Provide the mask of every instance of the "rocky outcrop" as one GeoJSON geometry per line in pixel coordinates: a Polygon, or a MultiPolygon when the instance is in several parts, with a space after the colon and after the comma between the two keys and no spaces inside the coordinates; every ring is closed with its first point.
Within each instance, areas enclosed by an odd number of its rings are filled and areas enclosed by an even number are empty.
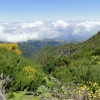
{"type": "Polygon", "coordinates": [[[68,57],[73,54],[76,50],[77,49],[72,46],[70,46],[63,49],[60,49],[59,52],[62,56],[68,57]]]}
{"type": "Polygon", "coordinates": [[[5,78],[4,79],[3,74],[1,74],[0,77],[0,100],[6,100],[5,93],[5,89],[6,85],[3,84],[6,84],[9,80],[10,82],[10,80],[9,76],[5,78]]]}

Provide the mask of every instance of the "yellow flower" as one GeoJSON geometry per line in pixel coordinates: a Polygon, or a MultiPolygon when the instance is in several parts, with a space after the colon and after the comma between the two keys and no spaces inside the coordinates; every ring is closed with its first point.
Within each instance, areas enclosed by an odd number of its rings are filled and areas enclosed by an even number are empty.
{"type": "Polygon", "coordinates": [[[33,79],[34,77],[34,72],[35,74],[36,70],[30,66],[26,66],[28,67],[24,67],[24,69],[23,69],[25,73],[29,75],[28,77],[29,79],[33,79]]]}
{"type": "Polygon", "coordinates": [[[64,86],[63,86],[60,88],[64,89],[64,86]]]}
{"type": "Polygon", "coordinates": [[[0,43],[0,48],[4,48],[5,50],[12,51],[16,52],[17,54],[21,54],[23,53],[19,50],[18,45],[19,44],[13,43],[8,43],[10,44],[6,43],[0,43]]]}

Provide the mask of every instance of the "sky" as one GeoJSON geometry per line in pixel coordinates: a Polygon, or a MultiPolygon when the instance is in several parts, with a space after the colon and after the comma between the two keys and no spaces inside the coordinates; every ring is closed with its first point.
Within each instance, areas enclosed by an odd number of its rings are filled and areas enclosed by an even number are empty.
{"type": "Polygon", "coordinates": [[[99,20],[100,18],[100,0],[0,0],[0,22],[14,22],[35,21],[53,21],[62,20],[66,21],[71,20],[99,20]]]}
{"type": "Polygon", "coordinates": [[[50,39],[52,38],[57,39],[69,40],[76,39],[86,39],[92,36],[98,32],[99,30],[100,32],[100,0],[0,0],[0,41],[9,42],[21,42],[31,40],[42,40],[47,38],[50,39]]]}

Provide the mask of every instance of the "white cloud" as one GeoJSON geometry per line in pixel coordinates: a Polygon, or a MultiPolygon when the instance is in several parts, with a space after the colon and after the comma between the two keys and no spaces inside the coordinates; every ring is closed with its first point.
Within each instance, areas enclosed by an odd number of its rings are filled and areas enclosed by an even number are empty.
{"type": "Polygon", "coordinates": [[[86,27],[88,31],[91,31],[91,29],[96,27],[98,24],[100,27],[100,21],[85,21],[83,22],[78,23],[75,25],[79,26],[83,26],[86,27]]]}
{"type": "Polygon", "coordinates": [[[38,27],[44,24],[42,21],[37,21],[33,23],[31,22],[32,23],[27,23],[25,22],[20,24],[21,27],[23,28],[34,27],[38,27]]]}
{"type": "Polygon", "coordinates": [[[68,22],[60,20],[53,22],[44,22],[40,21],[32,22],[14,23],[0,23],[0,41],[13,42],[20,42],[30,40],[41,40],[47,38],[59,38],[69,40],[74,38],[89,37],[93,35],[99,31],[100,31],[100,21],[80,21],[68,22]]]}
{"type": "Polygon", "coordinates": [[[7,41],[10,42],[20,42],[29,40],[36,39],[38,35],[38,33],[30,34],[25,33],[23,34],[12,34],[14,35],[10,34],[11,35],[7,34],[9,35],[6,34],[5,36],[7,41]],[[12,39],[12,37],[13,37],[13,38],[12,39]]]}
{"type": "Polygon", "coordinates": [[[58,21],[52,23],[55,29],[56,28],[66,28],[69,24],[66,22],[62,20],[58,20],[58,21]]]}
{"type": "Polygon", "coordinates": [[[4,28],[1,24],[0,26],[0,33],[2,33],[4,29],[4,28]]]}
{"type": "Polygon", "coordinates": [[[73,30],[73,35],[79,34],[81,31],[80,29],[77,29],[73,30]]]}

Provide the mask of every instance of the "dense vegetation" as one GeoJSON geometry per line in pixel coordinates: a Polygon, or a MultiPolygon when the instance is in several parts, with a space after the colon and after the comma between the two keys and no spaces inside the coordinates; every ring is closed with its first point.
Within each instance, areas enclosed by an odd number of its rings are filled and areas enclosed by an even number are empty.
{"type": "MultiPolygon", "coordinates": [[[[82,43],[78,44],[75,44],[71,43],[67,45],[58,46],[54,47],[50,47],[50,46],[44,48],[32,56],[31,60],[42,64],[44,73],[51,75],[59,80],[60,80],[61,83],[69,83],[69,82],[77,84],[81,84],[85,85],[87,82],[91,81],[95,83],[96,81],[100,86],[100,75],[99,77],[100,69],[100,44],[99,46],[100,40],[100,32],[98,32],[98,33],[86,41],[82,43]],[[40,56],[41,58],[41,59],[39,58],[40,56]]],[[[93,90],[93,91],[95,95],[96,90],[93,90]]]]}
{"type": "Polygon", "coordinates": [[[48,100],[53,100],[57,99],[58,100],[62,100],[72,98],[76,100],[76,99],[83,100],[82,97],[85,98],[87,97],[90,100],[100,100],[100,74],[99,76],[100,70],[100,44],[99,46],[100,40],[100,32],[97,33],[97,34],[86,41],[82,43],[78,44],[74,44],[72,43],[64,45],[58,46],[60,45],[54,46],[47,46],[39,51],[35,54],[32,56],[31,61],[23,57],[20,50],[19,49],[17,44],[11,43],[9,44],[5,43],[1,43],[0,46],[0,73],[4,73],[3,74],[5,78],[8,76],[11,78],[10,82],[6,84],[3,85],[6,86],[6,96],[7,100],[43,100],[48,98],[48,100]],[[28,95],[30,94],[31,96],[28,95]]]}
{"type": "MultiPolygon", "coordinates": [[[[41,84],[42,78],[40,77],[43,77],[44,73],[43,73],[41,68],[40,65],[37,65],[31,62],[27,59],[26,59],[22,57],[23,56],[16,54],[20,52],[15,52],[16,50],[14,49],[13,51],[13,47],[17,44],[7,44],[5,45],[9,47],[9,45],[12,46],[12,50],[7,49],[3,46],[0,50],[0,73],[3,73],[5,77],[6,76],[8,76],[9,75],[11,79],[11,82],[8,83],[6,87],[6,89],[8,92],[11,91],[15,91],[22,90],[26,89],[27,86],[29,90],[30,88],[30,84],[34,86],[35,84],[35,87],[30,89],[35,89],[36,87],[37,86],[41,84]],[[35,81],[35,82],[32,81],[36,80],[35,81]]],[[[6,44],[1,44],[4,45],[6,44]]]]}

